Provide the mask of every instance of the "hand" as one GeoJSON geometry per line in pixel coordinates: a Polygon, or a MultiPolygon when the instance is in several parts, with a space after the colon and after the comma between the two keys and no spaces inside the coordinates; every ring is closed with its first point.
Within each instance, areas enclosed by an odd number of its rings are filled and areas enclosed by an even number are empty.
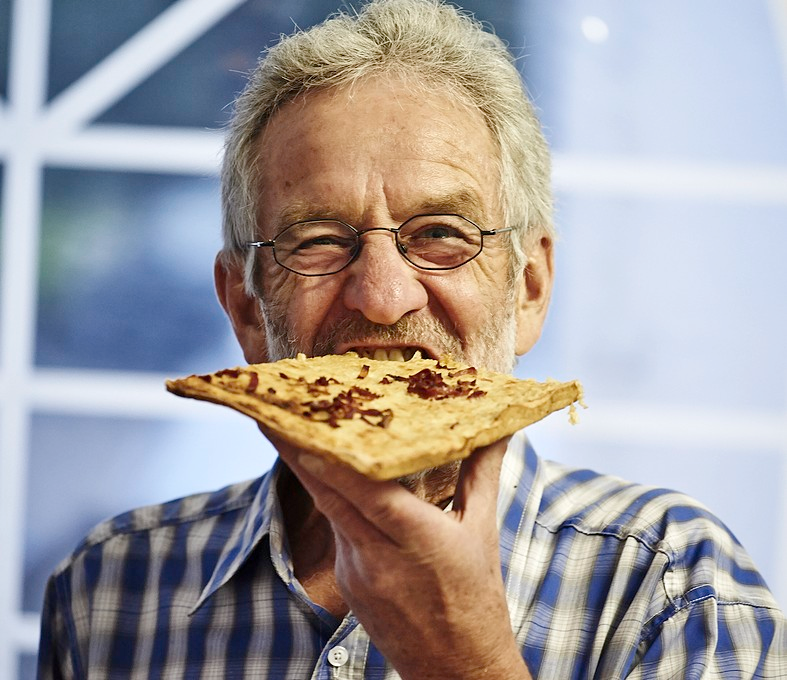
{"type": "Polygon", "coordinates": [[[276,443],[284,460],[295,473],[333,529],[336,547],[335,576],[342,595],[377,646],[405,680],[493,678],[530,678],[511,631],[500,568],[496,508],[500,469],[507,439],[474,452],[461,466],[452,510],[447,513],[413,495],[396,482],[375,482],[353,471],[276,443]]]}

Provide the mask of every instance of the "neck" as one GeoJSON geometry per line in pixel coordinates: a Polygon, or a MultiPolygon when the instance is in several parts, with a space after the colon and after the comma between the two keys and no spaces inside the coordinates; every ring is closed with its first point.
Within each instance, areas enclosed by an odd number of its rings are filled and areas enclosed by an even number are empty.
{"type": "Polygon", "coordinates": [[[401,478],[399,482],[416,496],[439,507],[445,507],[453,497],[455,490],[460,467],[460,460],[445,465],[401,478]]]}
{"type": "Polygon", "coordinates": [[[290,548],[295,576],[301,584],[311,600],[338,618],[342,618],[348,613],[348,608],[338,589],[334,576],[335,548],[333,533],[328,521],[315,507],[311,498],[291,471],[285,467],[279,481],[278,490],[281,501],[285,530],[290,548]]]}
{"type": "MultiPolygon", "coordinates": [[[[335,547],[333,531],[327,519],[315,507],[311,498],[291,471],[285,466],[277,487],[281,502],[286,534],[290,548],[295,576],[304,588],[311,600],[338,618],[343,618],[349,610],[336,583],[335,574],[335,547]]],[[[417,496],[440,507],[445,507],[453,497],[459,465],[443,466],[427,472],[402,479],[400,483],[417,496]]]]}

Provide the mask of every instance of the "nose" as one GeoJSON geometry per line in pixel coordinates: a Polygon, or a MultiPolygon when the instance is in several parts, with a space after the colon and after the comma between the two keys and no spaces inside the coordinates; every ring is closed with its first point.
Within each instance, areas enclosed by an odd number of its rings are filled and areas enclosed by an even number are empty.
{"type": "Polygon", "coordinates": [[[383,229],[363,231],[362,247],[355,261],[347,268],[348,276],[344,284],[343,301],[346,308],[363,314],[366,319],[377,324],[391,325],[410,312],[416,311],[426,306],[428,301],[428,294],[420,279],[421,274],[405,260],[397,250],[394,235],[383,229]]]}

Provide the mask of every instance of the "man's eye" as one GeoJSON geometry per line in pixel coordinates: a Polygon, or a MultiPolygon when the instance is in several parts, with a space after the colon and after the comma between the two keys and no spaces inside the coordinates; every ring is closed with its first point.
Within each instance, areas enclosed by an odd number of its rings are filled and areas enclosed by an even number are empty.
{"type": "Polygon", "coordinates": [[[462,238],[463,236],[459,230],[447,225],[436,224],[420,228],[414,233],[410,235],[410,238],[424,240],[439,240],[451,238],[462,238]]]}
{"type": "Polygon", "coordinates": [[[354,240],[339,236],[326,234],[313,237],[302,241],[297,245],[296,250],[300,251],[318,247],[327,248],[352,248],[354,240]]]}

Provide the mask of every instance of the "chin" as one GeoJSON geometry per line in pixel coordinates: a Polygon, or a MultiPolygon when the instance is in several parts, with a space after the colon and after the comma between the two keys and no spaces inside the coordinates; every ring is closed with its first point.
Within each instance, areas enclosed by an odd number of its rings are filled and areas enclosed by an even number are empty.
{"type": "Polygon", "coordinates": [[[453,497],[454,490],[462,461],[452,461],[443,465],[401,477],[397,481],[404,487],[420,498],[441,506],[453,497]]]}

